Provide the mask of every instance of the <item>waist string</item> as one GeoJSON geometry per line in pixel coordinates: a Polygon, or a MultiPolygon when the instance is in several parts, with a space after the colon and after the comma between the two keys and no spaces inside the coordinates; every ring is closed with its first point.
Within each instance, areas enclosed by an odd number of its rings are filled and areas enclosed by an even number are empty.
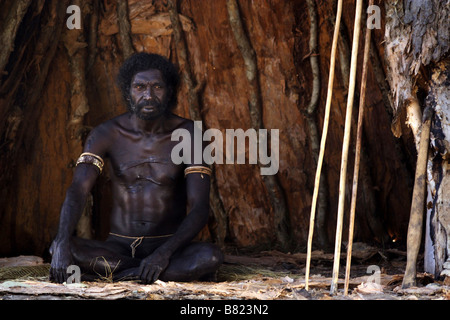
{"type": "Polygon", "coordinates": [[[138,237],[134,236],[127,236],[114,233],[110,232],[109,234],[115,236],[123,238],[131,239],[135,239],[131,244],[130,246],[132,251],[132,258],[136,257],[135,256],[135,252],[137,247],[141,244],[144,239],[154,239],[168,237],[172,236],[173,234],[162,235],[156,236],[142,236],[138,237]]]}

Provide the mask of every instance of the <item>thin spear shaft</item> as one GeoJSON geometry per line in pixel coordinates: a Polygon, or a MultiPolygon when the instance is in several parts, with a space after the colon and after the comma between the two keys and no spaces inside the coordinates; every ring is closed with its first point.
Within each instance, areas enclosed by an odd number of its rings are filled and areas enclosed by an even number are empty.
{"type": "Polygon", "coordinates": [[[327,93],[327,97],[325,111],[323,129],[321,139],[319,155],[318,159],[315,179],[315,183],[311,207],[309,231],[307,247],[307,253],[305,277],[305,290],[308,290],[312,243],[315,220],[315,214],[320,183],[321,172],[325,149],[327,135],[329,122],[329,119],[333,89],[334,75],[337,45],[342,11],[342,6],[343,0],[338,0],[335,26],[332,45],[330,61],[330,68],[327,93]]]}
{"type": "Polygon", "coordinates": [[[333,266],[332,281],[330,290],[330,294],[335,294],[337,290],[337,285],[339,269],[340,256],[342,236],[342,231],[345,195],[346,183],[346,176],[351,127],[351,123],[356,77],[357,60],[359,41],[362,7],[362,0],[358,0],[356,6],[356,10],[354,28],[352,47],[351,63],[349,87],[349,92],[347,100],[347,105],[345,126],[343,143],[340,174],[339,197],[335,245],[334,263],[333,266]]]}
{"type": "MultiPolygon", "coordinates": [[[[354,228],[356,204],[357,195],[360,160],[360,153],[362,141],[362,134],[364,111],[367,76],[367,67],[369,58],[371,35],[371,29],[366,26],[364,50],[363,66],[361,83],[359,109],[357,129],[357,134],[354,169],[353,179],[352,194],[350,213],[350,217],[348,241],[346,264],[344,294],[347,295],[348,291],[350,274],[352,249],[354,228]]],[[[369,6],[373,5],[373,0],[369,0],[369,6]]]]}

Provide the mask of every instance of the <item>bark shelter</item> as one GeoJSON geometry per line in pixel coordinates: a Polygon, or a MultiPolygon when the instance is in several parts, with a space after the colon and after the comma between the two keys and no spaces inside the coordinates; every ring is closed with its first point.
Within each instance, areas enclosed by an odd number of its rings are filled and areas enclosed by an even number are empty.
{"type": "MultiPolygon", "coordinates": [[[[153,52],[164,55],[180,66],[181,74],[188,63],[195,89],[182,82],[175,113],[190,118],[189,95],[196,89],[203,128],[229,129],[247,129],[253,127],[249,106],[252,94],[245,63],[232,29],[226,0],[203,1],[127,0],[81,1],[82,30],[68,30],[66,26],[68,0],[8,1],[0,3],[0,36],[4,38],[1,58],[8,56],[0,81],[0,255],[31,254],[45,256],[57,229],[60,208],[71,180],[73,167],[85,137],[91,128],[108,119],[126,111],[114,79],[120,65],[131,50],[153,52]],[[174,3],[184,36],[186,53],[182,57],[172,26],[170,3],[174,3]],[[126,1],[129,23],[119,23],[118,14],[122,20],[126,1]],[[13,9],[21,14],[10,14],[13,9]],[[77,74],[75,68],[84,68],[77,74]]],[[[335,9],[335,0],[317,0],[311,8],[305,0],[269,0],[253,1],[239,0],[238,7],[243,28],[255,53],[261,110],[261,127],[280,130],[280,167],[276,178],[286,202],[286,216],[290,251],[305,251],[318,148],[311,143],[310,121],[314,121],[320,136],[323,120],[335,9]],[[310,46],[311,27],[310,12],[312,7],[316,10],[317,48],[312,52],[310,46]],[[319,75],[320,87],[313,90],[314,77],[310,57],[318,58],[314,73],[319,75]],[[316,110],[308,109],[313,91],[319,89],[316,110]]],[[[391,132],[392,115],[388,113],[384,51],[384,5],[375,1],[381,8],[382,28],[372,30],[372,52],[368,72],[363,142],[364,154],[361,166],[364,190],[359,192],[354,240],[386,245],[386,239],[405,243],[410,208],[415,159],[414,141],[409,128],[404,126],[404,135],[397,139],[391,132]],[[384,227],[381,231],[374,227],[373,220],[384,227]]],[[[226,165],[214,165],[216,186],[213,190],[210,222],[199,237],[232,246],[267,248],[280,246],[275,208],[257,165],[244,164],[226,165]]],[[[345,64],[349,59],[343,43],[337,64],[329,132],[323,170],[327,188],[324,215],[320,225],[320,243],[314,242],[315,247],[324,247],[335,231],[339,177],[347,88],[345,64]]],[[[108,211],[111,197],[107,173],[101,176],[92,193],[93,237],[101,239],[108,233],[108,211]]],[[[342,23],[341,37],[351,44],[355,1],[345,0],[342,23]]],[[[348,166],[353,169],[355,139],[351,143],[348,166]]],[[[357,77],[358,88],[361,74],[362,48],[360,44],[357,77]]],[[[346,210],[344,230],[348,229],[348,210],[346,210]]],[[[351,192],[347,192],[346,203],[349,209],[351,192]]],[[[351,184],[351,169],[347,180],[351,184]]]]}

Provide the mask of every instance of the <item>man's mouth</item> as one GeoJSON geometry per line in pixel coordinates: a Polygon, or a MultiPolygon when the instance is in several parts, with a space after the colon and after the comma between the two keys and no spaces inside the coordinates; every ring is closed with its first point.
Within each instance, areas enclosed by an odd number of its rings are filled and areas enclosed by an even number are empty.
{"type": "Polygon", "coordinates": [[[130,107],[130,112],[135,114],[140,118],[144,120],[147,120],[152,119],[160,115],[165,109],[163,105],[156,101],[145,101],[147,102],[142,101],[141,102],[136,104],[132,104],[130,107]]]}
{"type": "Polygon", "coordinates": [[[145,107],[144,105],[141,109],[141,111],[153,111],[157,108],[155,106],[151,105],[146,105],[145,107]]]}
{"type": "Polygon", "coordinates": [[[140,106],[139,110],[144,112],[150,112],[155,111],[159,108],[156,107],[158,106],[154,104],[145,104],[147,105],[140,106]]]}

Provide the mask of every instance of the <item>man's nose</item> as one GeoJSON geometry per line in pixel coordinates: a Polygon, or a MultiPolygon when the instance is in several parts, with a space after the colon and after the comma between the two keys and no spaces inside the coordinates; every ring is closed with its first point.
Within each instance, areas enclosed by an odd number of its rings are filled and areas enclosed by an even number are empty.
{"type": "Polygon", "coordinates": [[[143,97],[145,100],[149,100],[153,99],[154,95],[153,96],[153,91],[151,87],[147,87],[145,91],[144,92],[143,97]]]}

